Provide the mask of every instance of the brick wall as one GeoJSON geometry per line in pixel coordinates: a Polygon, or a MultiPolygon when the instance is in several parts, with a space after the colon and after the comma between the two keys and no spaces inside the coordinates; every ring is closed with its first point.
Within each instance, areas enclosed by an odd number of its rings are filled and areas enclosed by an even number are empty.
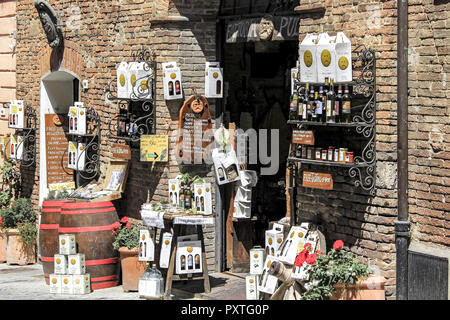
{"type": "MultiPolygon", "coordinates": [[[[376,196],[372,198],[351,185],[353,180],[345,174],[335,177],[336,191],[329,192],[298,188],[298,213],[301,218],[315,219],[324,225],[330,244],[337,239],[342,239],[351,251],[355,252],[387,278],[386,293],[388,299],[395,299],[395,246],[394,223],[397,212],[397,184],[396,143],[397,139],[396,116],[396,52],[397,12],[396,1],[336,1],[328,0],[324,14],[307,15],[300,21],[300,41],[309,31],[314,33],[343,31],[351,39],[353,49],[358,44],[363,44],[377,51],[377,93],[376,132],[377,167],[376,196]]],[[[435,246],[448,247],[450,230],[448,196],[449,174],[448,153],[449,131],[446,126],[449,122],[448,98],[450,93],[446,86],[446,75],[449,69],[448,32],[445,28],[449,21],[448,13],[449,5],[446,1],[417,0],[409,2],[409,85],[410,91],[409,108],[409,208],[412,224],[412,238],[435,246]]],[[[324,2],[311,0],[299,2],[306,5],[316,5],[324,2]]]]}
{"type": "MultiPolygon", "coordinates": [[[[16,20],[15,16],[16,12],[16,5],[15,1],[0,1],[0,25],[2,25],[0,33],[0,108],[2,108],[4,102],[10,102],[15,99],[16,91],[16,78],[15,74],[16,64],[16,57],[14,52],[14,48],[10,46],[15,43],[14,36],[14,32],[16,28],[16,20]]],[[[5,139],[0,142],[6,144],[8,143],[6,136],[14,131],[8,128],[8,109],[4,109],[0,115],[0,139],[5,139]]],[[[0,166],[3,162],[3,157],[0,157],[0,166]]]]}
{"type": "MultiPolygon", "coordinates": [[[[177,61],[181,67],[185,96],[190,96],[192,84],[198,88],[199,93],[203,93],[204,81],[204,62],[215,61],[215,23],[152,23],[152,18],[163,16],[184,14],[184,12],[208,14],[217,9],[218,1],[196,2],[195,7],[177,4],[179,2],[159,1],[128,0],[80,1],[75,3],[65,0],[49,1],[62,20],[66,48],[60,69],[73,72],[80,80],[89,79],[89,89],[81,92],[80,99],[86,105],[96,109],[102,121],[101,144],[100,148],[102,177],[106,172],[106,163],[112,157],[110,149],[115,140],[108,138],[107,125],[109,118],[119,111],[117,104],[106,102],[104,91],[110,81],[116,77],[115,69],[122,60],[131,61],[131,54],[144,47],[154,50],[157,58],[156,127],[156,134],[169,134],[177,128],[178,113],[183,101],[166,102],[163,97],[161,63],[168,61],[177,61]]],[[[43,30],[32,0],[18,2],[17,9],[18,42],[17,53],[17,69],[18,97],[33,105],[39,113],[40,85],[41,76],[47,73],[52,68],[48,62],[50,50],[43,30]]],[[[160,163],[152,164],[139,162],[139,148],[132,148],[132,157],[130,170],[123,198],[120,202],[120,214],[139,218],[139,208],[145,201],[149,190],[152,201],[167,200],[167,180],[187,171],[205,177],[210,182],[214,182],[209,165],[192,168],[178,165],[172,158],[169,163],[160,163]]],[[[39,158],[35,167],[24,173],[24,183],[27,187],[27,191],[37,206],[39,195],[39,158]]],[[[214,271],[214,227],[206,227],[204,231],[209,271],[214,271]]],[[[174,139],[170,140],[170,149],[174,148],[174,139]]],[[[210,101],[214,117],[214,101],[210,101]]],[[[42,131],[39,123],[38,139],[42,131]]],[[[39,139],[37,149],[39,154],[39,139]]]]}

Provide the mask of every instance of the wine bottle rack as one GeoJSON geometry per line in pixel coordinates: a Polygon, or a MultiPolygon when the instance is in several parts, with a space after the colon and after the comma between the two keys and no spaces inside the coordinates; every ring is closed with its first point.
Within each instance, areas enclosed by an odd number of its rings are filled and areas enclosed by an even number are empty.
{"type": "MultiPolygon", "coordinates": [[[[323,166],[330,168],[347,169],[350,177],[354,179],[354,185],[368,191],[371,195],[375,195],[376,191],[376,151],[375,144],[376,132],[375,128],[376,122],[376,60],[374,50],[366,48],[364,45],[360,45],[353,52],[357,52],[357,56],[352,58],[353,72],[358,75],[354,81],[347,83],[335,83],[335,86],[342,84],[352,87],[352,96],[364,100],[364,104],[352,107],[352,110],[362,110],[351,114],[351,123],[339,123],[318,122],[295,120],[289,120],[288,123],[300,129],[315,127],[340,127],[354,130],[357,134],[362,136],[365,140],[361,154],[354,157],[354,163],[344,163],[324,161],[292,157],[288,157],[287,166],[295,170],[294,163],[300,163],[309,166],[323,166]]],[[[304,84],[297,78],[294,85],[297,90],[304,84]]],[[[318,86],[323,84],[311,84],[318,86]]]]}
{"type": "MultiPolygon", "coordinates": [[[[26,105],[25,108],[25,128],[15,129],[15,135],[22,135],[23,139],[21,143],[17,147],[18,150],[22,144],[23,147],[22,159],[17,159],[17,155],[13,159],[20,163],[22,167],[29,167],[33,166],[36,162],[36,140],[37,116],[35,111],[33,107],[26,105]]],[[[9,145],[9,140],[6,146],[7,148],[9,145]]]]}
{"type": "Polygon", "coordinates": [[[107,100],[117,104],[120,113],[111,117],[107,125],[107,129],[109,133],[108,137],[113,139],[122,140],[129,142],[139,142],[141,136],[155,133],[156,120],[155,119],[155,103],[156,85],[155,81],[156,75],[156,57],[154,52],[149,49],[143,48],[131,55],[131,61],[145,62],[144,66],[146,71],[153,70],[150,76],[139,78],[135,81],[146,80],[149,85],[146,89],[139,86],[134,87],[132,92],[129,98],[118,98],[115,94],[117,91],[117,78],[110,81],[105,91],[107,100]],[[122,121],[129,122],[131,118],[134,118],[132,131],[128,130],[121,135],[119,131],[119,125],[122,121]],[[147,98],[149,93],[151,89],[151,98],[147,98]]]}

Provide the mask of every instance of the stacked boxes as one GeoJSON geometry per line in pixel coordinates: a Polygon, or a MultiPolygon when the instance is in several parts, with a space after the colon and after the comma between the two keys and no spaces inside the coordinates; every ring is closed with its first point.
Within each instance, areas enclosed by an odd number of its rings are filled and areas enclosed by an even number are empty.
{"type": "Polygon", "coordinates": [[[90,287],[90,275],[86,273],[85,255],[81,253],[76,253],[76,238],[74,234],[64,234],[59,236],[59,254],[54,254],[54,274],[50,274],[50,293],[61,294],[86,294],[91,292],[90,287]]]}

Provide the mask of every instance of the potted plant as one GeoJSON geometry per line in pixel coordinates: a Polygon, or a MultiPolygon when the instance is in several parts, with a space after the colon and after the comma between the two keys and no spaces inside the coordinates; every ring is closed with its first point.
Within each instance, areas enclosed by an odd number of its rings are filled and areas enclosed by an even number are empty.
{"type": "Polygon", "coordinates": [[[340,239],[333,244],[333,248],[325,256],[320,252],[310,254],[307,245],[299,255],[296,260],[296,266],[306,266],[306,281],[304,284],[305,291],[302,295],[302,299],[307,300],[321,300],[325,299],[338,300],[384,300],[384,278],[371,275],[371,271],[367,264],[361,263],[356,255],[348,251],[342,250],[344,244],[340,239]]]}
{"type": "Polygon", "coordinates": [[[7,241],[6,259],[8,264],[16,264],[23,265],[36,263],[36,241],[37,237],[36,216],[30,199],[26,198],[18,198],[12,202],[11,206],[1,209],[0,215],[2,218],[2,224],[4,229],[6,229],[7,241]]]}
{"type": "Polygon", "coordinates": [[[140,276],[145,272],[147,262],[139,261],[138,257],[139,251],[138,252],[139,240],[139,231],[146,228],[140,220],[127,217],[123,217],[120,221],[115,223],[113,233],[115,239],[112,246],[119,251],[121,264],[123,289],[125,292],[132,291],[138,291],[138,285],[140,276]]]}

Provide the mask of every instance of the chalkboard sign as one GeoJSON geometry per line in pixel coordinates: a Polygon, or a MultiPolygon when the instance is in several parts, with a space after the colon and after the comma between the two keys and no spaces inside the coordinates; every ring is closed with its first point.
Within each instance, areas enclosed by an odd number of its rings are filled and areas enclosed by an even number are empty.
{"type": "Polygon", "coordinates": [[[212,123],[208,101],[205,97],[197,95],[193,95],[186,100],[181,109],[179,115],[179,121],[177,147],[178,156],[186,164],[198,164],[203,162],[207,157],[209,152],[208,150],[213,138],[212,134],[210,135],[205,134],[206,131],[212,129],[212,123]]]}
{"type": "Polygon", "coordinates": [[[73,170],[69,169],[64,169],[64,167],[68,162],[68,156],[67,152],[68,144],[68,140],[66,133],[68,130],[68,116],[65,114],[45,114],[45,128],[46,146],[47,184],[48,186],[52,184],[59,183],[74,182],[73,170]]]}

